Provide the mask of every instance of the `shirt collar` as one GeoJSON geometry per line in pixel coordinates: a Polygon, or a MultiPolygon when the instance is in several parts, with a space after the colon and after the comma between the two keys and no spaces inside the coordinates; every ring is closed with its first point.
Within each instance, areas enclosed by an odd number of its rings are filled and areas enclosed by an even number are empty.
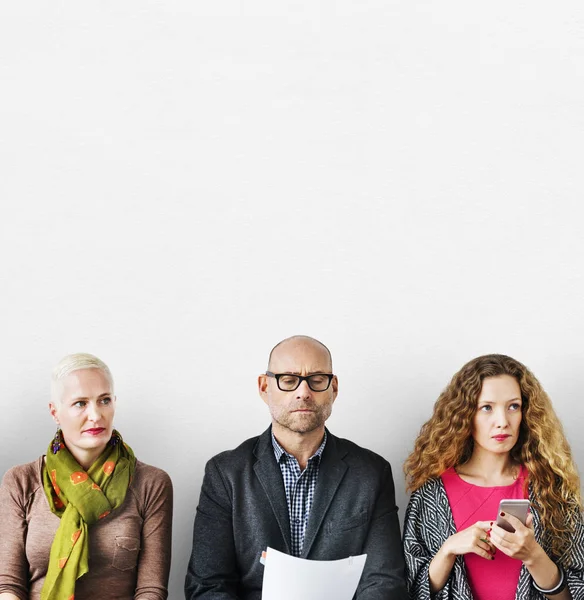
{"type": "MultiPolygon", "coordinates": [[[[279,464],[283,456],[291,458],[296,458],[287,452],[285,450],[278,442],[275,437],[272,429],[271,435],[274,454],[279,464]]],[[[309,459],[309,461],[316,457],[320,458],[321,457],[325,447],[327,439],[327,433],[325,428],[325,432],[323,440],[321,444],[314,454],[309,459]]]]}

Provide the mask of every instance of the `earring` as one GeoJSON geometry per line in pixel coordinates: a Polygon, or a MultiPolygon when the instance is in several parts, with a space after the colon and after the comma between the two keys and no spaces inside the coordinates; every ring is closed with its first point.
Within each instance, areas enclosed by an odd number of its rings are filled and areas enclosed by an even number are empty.
{"type": "Polygon", "coordinates": [[[57,454],[59,450],[63,449],[65,447],[63,441],[61,428],[58,428],[53,440],[52,445],[52,450],[53,454],[57,454]]]}

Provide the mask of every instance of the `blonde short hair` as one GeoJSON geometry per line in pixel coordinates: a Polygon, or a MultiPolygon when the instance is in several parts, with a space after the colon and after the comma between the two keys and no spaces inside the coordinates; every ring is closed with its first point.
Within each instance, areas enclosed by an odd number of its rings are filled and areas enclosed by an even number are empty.
{"type": "Polygon", "coordinates": [[[75,353],[66,356],[60,360],[58,364],[52,369],[51,386],[51,398],[53,402],[60,402],[61,388],[60,381],[75,371],[83,369],[90,369],[92,368],[101,370],[107,377],[111,385],[113,393],[114,384],[112,375],[107,365],[97,357],[88,353],[75,353]]]}

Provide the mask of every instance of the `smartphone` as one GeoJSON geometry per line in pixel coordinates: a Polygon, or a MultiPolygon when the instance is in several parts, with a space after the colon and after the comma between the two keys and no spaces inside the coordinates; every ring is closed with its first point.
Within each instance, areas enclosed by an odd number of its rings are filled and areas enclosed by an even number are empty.
{"type": "Polygon", "coordinates": [[[503,499],[500,501],[496,524],[512,534],[515,530],[505,518],[500,516],[501,512],[515,516],[524,524],[526,523],[526,519],[529,511],[530,502],[526,499],[503,499]]]}

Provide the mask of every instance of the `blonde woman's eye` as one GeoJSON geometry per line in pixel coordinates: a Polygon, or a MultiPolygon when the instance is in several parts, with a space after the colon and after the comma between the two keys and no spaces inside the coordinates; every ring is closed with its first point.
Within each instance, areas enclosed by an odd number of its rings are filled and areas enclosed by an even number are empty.
{"type": "Polygon", "coordinates": [[[491,410],[491,406],[489,405],[484,405],[479,409],[482,411],[486,412],[490,412],[491,410]]]}
{"type": "Polygon", "coordinates": [[[510,405],[510,409],[511,409],[514,411],[520,411],[521,409],[521,404],[517,403],[514,403],[510,405]]]}

